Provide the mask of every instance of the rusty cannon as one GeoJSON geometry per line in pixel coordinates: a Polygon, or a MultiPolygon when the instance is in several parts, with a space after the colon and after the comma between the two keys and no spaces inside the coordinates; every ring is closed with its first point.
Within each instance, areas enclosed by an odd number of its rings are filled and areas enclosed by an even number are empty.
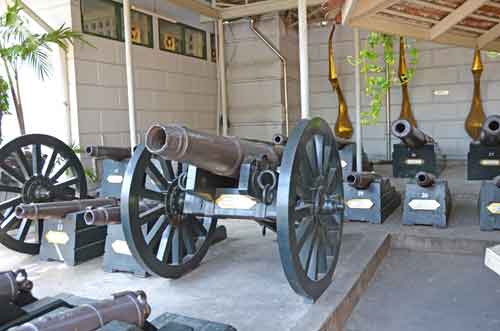
{"type": "Polygon", "coordinates": [[[177,278],[197,267],[209,249],[219,219],[241,219],[256,221],[263,229],[276,232],[283,270],[292,288],[299,294],[310,299],[317,299],[330,284],[337,263],[341,239],[344,207],[343,202],[342,168],[332,130],[323,119],[301,120],[288,138],[282,137],[269,142],[211,135],[176,125],[154,125],[147,131],[145,145],[138,146],[131,159],[124,178],[121,201],[122,223],[127,243],[134,257],[149,273],[168,278],[177,278]],[[153,202],[157,205],[143,210],[145,203],[153,202]]]}
{"type": "Polygon", "coordinates": [[[446,160],[445,156],[441,154],[438,144],[434,139],[413,125],[405,119],[401,119],[393,122],[391,129],[393,135],[402,142],[394,144],[393,157],[393,173],[394,177],[403,178],[414,178],[417,173],[421,171],[427,172],[439,175],[445,167],[446,160]]]}
{"type": "Polygon", "coordinates": [[[479,140],[471,142],[469,148],[467,170],[469,180],[490,180],[500,175],[500,115],[492,115],[487,118],[483,124],[481,131],[479,140]]]}

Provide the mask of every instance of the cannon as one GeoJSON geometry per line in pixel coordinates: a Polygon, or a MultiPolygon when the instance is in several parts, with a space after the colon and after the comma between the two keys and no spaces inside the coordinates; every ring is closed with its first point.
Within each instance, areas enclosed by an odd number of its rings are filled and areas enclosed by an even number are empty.
{"type": "Polygon", "coordinates": [[[86,151],[87,156],[94,158],[101,159],[106,159],[116,161],[121,161],[126,160],[131,158],[131,152],[130,148],[115,147],[101,146],[92,145],[86,147],[85,151],[86,151]]]}
{"type": "Polygon", "coordinates": [[[351,173],[347,174],[344,184],[345,210],[344,216],[346,220],[353,221],[369,222],[373,224],[381,224],[389,216],[394,212],[401,203],[401,196],[391,184],[390,179],[378,175],[374,173],[360,172],[362,173],[351,173]]]}
{"type": "Polygon", "coordinates": [[[62,218],[69,214],[77,212],[83,211],[89,208],[93,208],[110,205],[118,205],[118,200],[113,198],[97,198],[93,199],[87,199],[57,202],[40,203],[36,204],[33,203],[29,204],[21,204],[16,207],[14,213],[18,219],[39,219],[62,218]]]}
{"type": "Polygon", "coordinates": [[[431,225],[437,228],[446,228],[448,224],[448,220],[451,213],[452,205],[451,193],[447,181],[443,179],[437,178],[432,173],[420,172],[415,176],[414,182],[410,182],[406,184],[406,191],[403,212],[403,225],[431,225]]]}
{"type": "Polygon", "coordinates": [[[480,135],[479,141],[471,142],[469,147],[467,169],[469,180],[491,180],[500,174],[500,115],[492,115],[487,118],[483,124],[480,135]]]}
{"type": "Polygon", "coordinates": [[[500,175],[489,181],[482,181],[479,197],[479,203],[480,229],[483,231],[487,231],[500,230],[500,175]]]}
{"type": "MultiPolygon", "coordinates": [[[[337,148],[341,162],[344,178],[349,174],[356,171],[356,160],[357,156],[356,147],[356,143],[349,140],[344,139],[340,138],[336,138],[336,142],[337,148]]],[[[362,167],[365,172],[373,171],[373,164],[369,160],[367,155],[363,149],[362,154],[362,167]]]]}
{"type": "Polygon", "coordinates": [[[280,144],[211,135],[175,125],[154,125],[147,131],[145,144],[137,147],[128,165],[123,184],[121,202],[122,223],[127,243],[134,257],[149,273],[168,278],[177,278],[197,267],[209,248],[219,219],[243,219],[255,221],[264,228],[276,232],[280,256],[284,272],[292,288],[299,294],[311,300],[317,299],[330,284],[337,263],[341,240],[344,207],[343,202],[342,170],[334,136],[328,124],[320,118],[300,121],[284,144],[280,144]],[[158,205],[143,212],[140,204],[145,201],[154,201],[158,205]],[[149,181],[155,185],[147,187],[149,181]]]}
{"type": "Polygon", "coordinates": [[[402,119],[393,122],[391,129],[393,135],[401,140],[402,143],[394,144],[393,157],[393,176],[399,178],[414,178],[418,172],[422,171],[431,173],[435,175],[439,175],[445,167],[445,156],[441,154],[438,144],[429,136],[419,129],[413,126],[408,120],[402,119]]]}

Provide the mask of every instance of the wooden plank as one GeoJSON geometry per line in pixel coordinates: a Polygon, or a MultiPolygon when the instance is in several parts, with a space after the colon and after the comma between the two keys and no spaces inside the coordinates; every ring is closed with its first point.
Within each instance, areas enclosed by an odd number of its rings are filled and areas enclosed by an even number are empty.
{"type": "Polygon", "coordinates": [[[342,9],[342,24],[346,24],[352,16],[354,9],[358,2],[358,0],[346,0],[342,9]]]}
{"type": "Polygon", "coordinates": [[[218,10],[202,3],[196,0],[169,0],[168,2],[175,5],[179,7],[182,7],[188,9],[205,16],[213,18],[220,18],[220,14],[218,10]]]}
{"type": "Polygon", "coordinates": [[[468,0],[459,7],[453,11],[447,16],[432,28],[430,32],[430,36],[431,40],[436,39],[451,29],[457,24],[471,14],[484,5],[488,0],[468,0]]]}
{"type": "Polygon", "coordinates": [[[487,32],[485,33],[480,37],[478,39],[477,44],[478,42],[478,47],[481,49],[500,37],[500,24],[498,24],[495,26],[487,32]]]}
{"type": "MultiPolygon", "coordinates": [[[[229,8],[219,9],[219,13],[223,19],[231,19],[249,16],[259,15],[272,12],[276,12],[286,10],[297,8],[297,0],[267,0],[252,3],[245,5],[237,6],[229,8]]],[[[308,0],[307,3],[308,6],[315,6],[320,5],[325,1],[321,0],[308,0]]]]}
{"type": "Polygon", "coordinates": [[[486,249],[485,258],[485,265],[493,271],[500,275],[500,245],[497,246],[489,248],[486,249]]]}
{"type": "Polygon", "coordinates": [[[352,14],[352,19],[358,19],[365,16],[371,15],[375,15],[376,13],[385,9],[400,1],[401,0],[359,0],[356,5],[352,14]]]}

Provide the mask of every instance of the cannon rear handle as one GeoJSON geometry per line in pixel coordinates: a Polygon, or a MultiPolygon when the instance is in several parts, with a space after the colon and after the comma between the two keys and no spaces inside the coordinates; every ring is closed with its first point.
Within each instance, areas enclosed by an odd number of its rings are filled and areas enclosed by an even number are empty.
{"type": "Polygon", "coordinates": [[[250,157],[260,159],[265,159],[273,165],[279,165],[281,158],[280,152],[283,148],[273,144],[230,137],[218,136],[196,131],[177,125],[164,125],[159,124],[151,126],[146,134],[145,145],[150,152],[168,160],[186,163],[208,171],[220,176],[236,178],[239,176],[240,167],[246,158],[250,157]]]}

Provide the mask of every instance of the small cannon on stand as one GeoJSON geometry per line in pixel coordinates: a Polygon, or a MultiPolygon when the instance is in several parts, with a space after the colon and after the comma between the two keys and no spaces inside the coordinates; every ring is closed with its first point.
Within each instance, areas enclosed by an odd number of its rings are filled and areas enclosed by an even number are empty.
{"type": "Polygon", "coordinates": [[[437,176],[441,173],[445,166],[445,157],[440,153],[438,144],[430,137],[417,128],[411,125],[409,121],[402,119],[394,122],[392,126],[392,134],[402,141],[398,144],[394,144],[393,159],[393,176],[399,178],[413,178],[419,172],[426,172],[431,173],[437,176]]]}
{"type": "Polygon", "coordinates": [[[481,230],[486,231],[500,230],[500,176],[496,176],[491,182],[483,181],[481,187],[479,200],[480,220],[480,226],[481,230]]]}
{"type": "Polygon", "coordinates": [[[492,115],[487,118],[484,123],[482,128],[479,142],[471,142],[468,157],[468,180],[490,180],[500,175],[500,115],[492,115]]]}
{"type": "Polygon", "coordinates": [[[198,266],[212,242],[218,219],[245,219],[255,221],[265,228],[277,232],[278,245],[284,272],[292,288],[299,294],[310,299],[316,299],[329,287],[337,263],[341,240],[344,208],[343,201],[342,171],[334,137],[331,129],[325,121],[317,118],[310,120],[302,120],[293,131],[285,145],[210,135],[173,125],[156,125],[151,127],[146,136],[146,145],[137,148],[128,166],[122,190],[121,211],[125,237],[132,253],[141,265],[152,274],[168,278],[177,278],[198,266]],[[157,206],[144,211],[143,207],[147,201],[156,202],[157,206]],[[154,183],[153,187],[148,186],[148,182],[154,183]]]}
{"type": "Polygon", "coordinates": [[[372,173],[351,173],[347,175],[344,184],[345,206],[345,219],[355,221],[369,222],[373,224],[380,224],[389,216],[394,212],[401,203],[401,196],[391,184],[389,179],[372,173]]]}
{"type": "MultiPolygon", "coordinates": [[[[356,160],[357,154],[356,147],[356,143],[349,140],[341,139],[336,137],[337,147],[338,150],[344,177],[344,181],[347,175],[351,173],[356,171],[356,160]]],[[[362,167],[365,172],[373,171],[373,164],[369,160],[367,155],[363,149],[362,154],[362,167]]]]}
{"type": "Polygon", "coordinates": [[[423,172],[418,172],[415,178],[415,183],[408,183],[406,186],[405,200],[403,212],[403,224],[408,225],[432,225],[438,228],[447,228],[448,220],[451,212],[452,204],[451,194],[446,180],[437,179],[434,175],[423,172]]]}

